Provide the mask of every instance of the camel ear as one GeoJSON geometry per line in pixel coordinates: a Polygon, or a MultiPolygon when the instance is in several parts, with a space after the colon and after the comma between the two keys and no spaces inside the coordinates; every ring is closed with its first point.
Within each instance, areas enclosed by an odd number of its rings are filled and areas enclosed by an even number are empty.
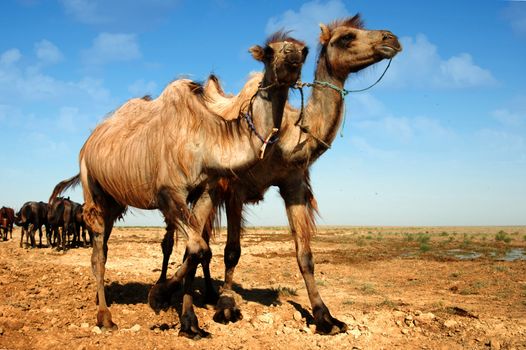
{"type": "Polygon", "coordinates": [[[319,39],[321,44],[324,45],[325,45],[330,41],[331,35],[329,28],[324,24],[322,23],[319,24],[321,31],[319,39]]]}
{"type": "Polygon", "coordinates": [[[259,61],[263,61],[265,54],[264,50],[261,46],[257,45],[253,45],[249,50],[249,51],[255,59],[259,61]]]}

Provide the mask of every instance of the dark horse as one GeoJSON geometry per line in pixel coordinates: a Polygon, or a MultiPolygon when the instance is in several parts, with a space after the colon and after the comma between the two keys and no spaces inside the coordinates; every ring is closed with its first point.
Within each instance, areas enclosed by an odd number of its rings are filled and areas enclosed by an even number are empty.
{"type": "Polygon", "coordinates": [[[16,225],[22,228],[21,232],[20,247],[22,247],[24,234],[26,234],[26,243],[29,237],[31,241],[31,247],[35,248],[35,231],[39,229],[39,246],[42,247],[42,226],[44,226],[48,245],[51,246],[50,228],[48,222],[48,204],[41,201],[39,202],[32,201],[24,203],[24,204],[16,215],[15,222],[16,225]]]}
{"type": "Polygon", "coordinates": [[[51,234],[54,241],[58,240],[57,248],[65,251],[66,245],[67,234],[71,234],[75,235],[76,230],[75,215],[75,206],[79,204],[72,201],[68,198],[59,197],[50,201],[48,212],[48,222],[51,227],[51,234]],[[61,232],[59,232],[59,228],[62,228],[61,232]]]}
{"type": "Polygon", "coordinates": [[[5,242],[8,238],[8,232],[10,235],[11,240],[12,238],[12,233],[13,225],[15,218],[15,214],[13,209],[8,207],[2,207],[0,210],[0,234],[5,242]]]}

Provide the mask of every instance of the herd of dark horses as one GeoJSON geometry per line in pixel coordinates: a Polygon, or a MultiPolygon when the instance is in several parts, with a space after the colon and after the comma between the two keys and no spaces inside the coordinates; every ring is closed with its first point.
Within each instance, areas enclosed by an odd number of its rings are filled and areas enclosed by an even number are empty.
{"type": "Polygon", "coordinates": [[[55,247],[60,250],[65,250],[69,248],[82,246],[85,247],[91,246],[91,234],[89,234],[89,240],[86,240],[86,226],[83,215],[83,205],[66,198],[61,197],[54,199],[52,203],[30,201],[23,204],[19,211],[15,214],[14,209],[7,207],[0,208],[0,234],[1,240],[5,241],[12,238],[13,224],[21,227],[20,247],[24,247],[24,235],[26,238],[25,246],[33,248],[37,247],[35,235],[38,229],[39,235],[39,242],[38,247],[43,247],[42,242],[42,226],[44,229],[48,247],[55,247]]]}

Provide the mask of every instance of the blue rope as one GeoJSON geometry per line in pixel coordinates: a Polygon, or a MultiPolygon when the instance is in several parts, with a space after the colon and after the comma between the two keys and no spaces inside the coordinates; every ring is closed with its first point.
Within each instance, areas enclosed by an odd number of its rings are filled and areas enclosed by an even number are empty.
{"type": "Polygon", "coordinates": [[[272,144],[278,141],[280,136],[276,135],[272,137],[272,138],[267,141],[258,132],[255,126],[252,118],[250,114],[248,113],[244,113],[242,114],[245,119],[246,120],[250,130],[260,139],[262,143],[267,144],[272,144]]]}

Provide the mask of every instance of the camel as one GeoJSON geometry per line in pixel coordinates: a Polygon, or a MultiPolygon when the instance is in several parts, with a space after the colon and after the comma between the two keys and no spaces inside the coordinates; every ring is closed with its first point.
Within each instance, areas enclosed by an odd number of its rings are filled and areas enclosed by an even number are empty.
{"type": "Polygon", "coordinates": [[[193,308],[192,287],[196,268],[210,253],[209,245],[200,236],[206,221],[217,202],[213,190],[220,178],[232,176],[253,166],[260,161],[267,145],[280,127],[289,87],[297,81],[308,51],[305,44],[290,37],[283,31],[269,37],[264,47],[256,45],[250,48],[253,57],[264,64],[263,79],[247,105],[238,106],[238,110],[243,110],[242,116],[234,120],[226,121],[206,107],[202,86],[187,79],[176,80],[169,84],[156,99],[131,99],[96,127],[80,151],[80,174],[58,183],[52,194],[50,201],[68,188],[81,182],[84,196],[84,219],[93,236],[92,268],[96,277],[98,302],[97,325],[106,329],[116,329],[106,302],[104,287],[104,276],[109,237],[115,220],[130,206],[145,209],[159,209],[165,217],[167,236],[173,236],[174,231],[182,232],[187,238],[186,249],[188,254],[173,279],[183,282],[184,291],[180,335],[192,338],[208,336],[208,332],[200,328],[193,308]],[[192,202],[191,208],[186,204],[192,202]]]}
{"type": "MultiPolygon", "coordinates": [[[[235,178],[221,180],[223,190],[221,197],[225,206],[228,224],[226,245],[224,253],[225,279],[214,317],[215,322],[225,323],[238,321],[242,315],[234,300],[232,287],[234,272],[241,254],[240,240],[243,218],[243,204],[259,202],[269,186],[277,186],[284,201],[290,228],[296,246],[296,258],[306,286],[311,305],[316,331],[322,334],[335,334],[347,331],[347,325],[333,317],[321,297],[314,280],[314,261],[310,246],[311,236],[316,232],[315,215],[318,210],[309,179],[309,168],[332,144],[342,121],[344,110],[344,85],[348,76],[384,59],[392,59],[402,48],[396,36],[389,31],[364,29],[360,14],[326,25],[320,24],[320,49],[312,92],[304,111],[287,105],[285,109],[280,137],[271,154],[248,171],[235,178]]],[[[220,113],[228,103],[235,103],[236,96],[226,96],[216,78],[212,76],[205,88],[209,108],[220,113]]],[[[205,271],[205,278],[211,274],[205,271]]],[[[207,268],[208,264],[204,264],[203,269],[207,268]]],[[[204,231],[203,236],[210,235],[204,231]]]]}

